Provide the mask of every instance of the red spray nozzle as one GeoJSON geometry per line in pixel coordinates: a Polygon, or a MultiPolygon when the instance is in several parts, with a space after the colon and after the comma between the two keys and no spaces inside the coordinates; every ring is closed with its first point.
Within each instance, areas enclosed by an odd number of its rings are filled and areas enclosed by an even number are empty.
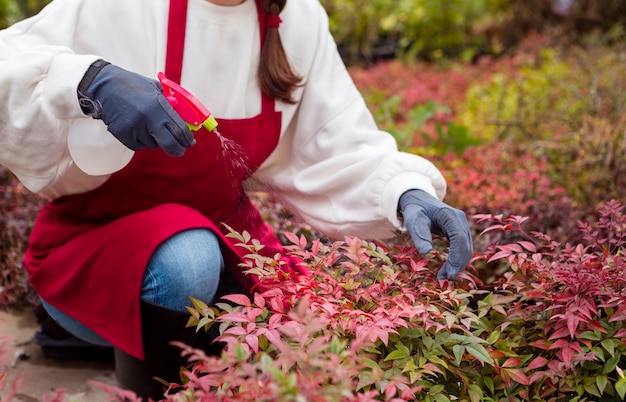
{"type": "Polygon", "coordinates": [[[203,126],[208,130],[212,131],[217,127],[218,123],[211,115],[210,111],[196,98],[188,91],[175,82],[165,77],[164,72],[159,72],[157,76],[161,84],[165,97],[174,109],[187,124],[191,130],[196,131],[203,126]]]}

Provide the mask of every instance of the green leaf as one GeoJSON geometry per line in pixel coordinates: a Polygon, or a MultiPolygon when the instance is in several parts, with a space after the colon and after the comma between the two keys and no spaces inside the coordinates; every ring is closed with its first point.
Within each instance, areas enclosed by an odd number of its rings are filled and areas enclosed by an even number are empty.
{"type": "Polygon", "coordinates": [[[495,386],[492,378],[490,377],[483,377],[483,382],[490,392],[490,394],[493,394],[495,389],[495,386]]]}
{"type": "Polygon", "coordinates": [[[465,347],[468,353],[469,353],[476,358],[481,361],[488,364],[493,366],[494,364],[493,360],[489,355],[486,349],[481,345],[466,345],[465,347]]]}
{"type": "Polygon", "coordinates": [[[455,357],[455,361],[454,361],[457,366],[461,363],[463,356],[465,352],[465,346],[461,345],[454,345],[453,348],[453,352],[455,357]]]}
{"type": "Polygon", "coordinates": [[[619,396],[622,400],[624,400],[626,396],[626,378],[624,377],[620,377],[616,383],[615,388],[619,396]]]}
{"type": "Polygon", "coordinates": [[[445,389],[445,385],[441,384],[438,384],[430,388],[429,393],[432,394],[438,394],[444,391],[445,389]]]}
{"type": "Polygon", "coordinates": [[[374,360],[367,358],[362,358],[359,360],[361,364],[372,369],[380,369],[380,366],[378,362],[374,360]]]}
{"type": "Polygon", "coordinates": [[[396,349],[390,353],[385,357],[384,361],[390,361],[403,359],[409,357],[408,350],[409,349],[405,350],[396,349]]]}
{"type": "Polygon", "coordinates": [[[432,362],[433,363],[441,365],[446,368],[448,367],[448,365],[446,361],[442,359],[438,356],[434,354],[429,354],[427,357],[428,361],[432,362]]]}
{"type": "Polygon", "coordinates": [[[595,380],[597,388],[601,394],[605,392],[604,391],[608,383],[608,377],[603,375],[598,375],[595,380]]]}
{"type": "Polygon", "coordinates": [[[599,341],[601,338],[601,336],[599,332],[597,331],[587,331],[577,336],[581,339],[586,339],[595,341],[599,341]]]}
{"type": "Polygon", "coordinates": [[[500,338],[501,332],[499,329],[495,329],[497,330],[492,331],[488,338],[487,338],[486,342],[491,345],[493,344],[500,338]]]}
{"type": "Polygon", "coordinates": [[[193,307],[197,310],[208,310],[209,308],[207,304],[200,300],[190,296],[189,298],[191,301],[193,305],[193,307]]]}
{"type": "Polygon", "coordinates": [[[446,396],[442,394],[438,394],[434,396],[435,401],[440,402],[450,402],[450,399],[446,396]]]}
{"type": "Polygon", "coordinates": [[[471,402],[479,402],[483,400],[484,395],[482,390],[479,386],[474,384],[470,384],[468,387],[468,393],[470,397],[471,402]]]}
{"type": "Polygon", "coordinates": [[[614,344],[615,340],[613,339],[606,339],[602,341],[601,344],[607,351],[611,356],[615,356],[615,347],[614,349],[615,342],[614,344]]]}
{"type": "Polygon", "coordinates": [[[201,319],[200,319],[197,324],[196,332],[200,330],[200,329],[204,327],[205,330],[207,330],[213,325],[215,321],[211,318],[206,317],[201,319]]]}
{"type": "Polygon", "coordinates": [[[613,357],[607,360],[603,367],[602,374],[606,374],[610,373],[615,370],[616,367],[619,362],[619,356],[615,357],[613,357]]]}
{"type": "Polygon", "coordinates": [[[339,354],[344,348],[343,348],[339,339],[337,336],[333,336],[331,343],[330,348],[331,353],[335,354],[339,354]]]}
{"type": "Polygon", "coordinates": [[[409,371],[409,372],[413,372],[418,369],[417,365],[415,363],[414,359],[408,359],[402,371],[403,373],[409,371]]]}
{"type": "Polygon", "coordinates": [[[585,384],[584,386],[584,390],[589,394],[599,397],[601,396],[601,391],[600,393],[595,383],[592,384],[585,384]]]}
{"type": "Polygon", "coordinates": [[[236,344],[235,349],[235,356],[237,360],[238,363],[244,362],[246,359],[246,353],[242,345],[240,344],[236,344]]]}

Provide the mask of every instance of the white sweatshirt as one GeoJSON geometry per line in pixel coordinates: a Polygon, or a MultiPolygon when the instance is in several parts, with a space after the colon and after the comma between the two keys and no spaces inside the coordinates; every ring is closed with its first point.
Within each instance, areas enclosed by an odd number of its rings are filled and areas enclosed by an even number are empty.
{"type": "MultiPolygon", "coordinates": [[[[277,109],[282,112],[282,134],[277,149],[246,184],[247,188],[269,190],[317,230],[336,237],[351,235],[363,238],[390,238],[402,225],[396,216],[399,196],[408,189],[422,189],[442,199],[446,190],[445,179],[432,163],[416,155],[398,152],[394,137],[378,129],[363,99],[344,66],[328,28],[327,15],[318,0],[289,0],[281,15],[280,35],[290,62],[305,84],[295,92],[296,105],[277,102],[277,109]]],[[[90,176],[80,171],[72,161],[67,148],[67,132],[73,119],[84,118],[76,97],[76,89],[89,65],[99,58],[152,78],[164,69],[168,10],[168,0],[55,0],[37,15],[0,32],[0,163],[9,168],[29,190],[51,198],[92,189],[103,183],[108,176],[90,176]]],[[[256,77],[260,48],[258,22],[254,0],[231,7],[217,6],[204,0],[189,0],[185,50],[181,85],[192,93],[219,118],[250,118],[261,112],[261,99],[256,77]]]]}

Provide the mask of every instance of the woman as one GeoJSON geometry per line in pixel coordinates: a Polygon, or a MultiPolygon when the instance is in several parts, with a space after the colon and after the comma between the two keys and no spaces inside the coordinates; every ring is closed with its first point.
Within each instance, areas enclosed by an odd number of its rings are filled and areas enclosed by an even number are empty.
{"type": "MultiPolygon", "coordinates": [[[[111,344],[116,348],[117,372],[121,384],[147,397],[163,394],[152,376],[176,380],[167,370],[175,356],[161,355],[171,338],[180,338],[189,295],[209,303],[232,285],[250,292],[256,280],[240,272],[241,251],[225,235],[227,225],[238,231],[246,230],[267,247],[262,250],[269,257],[282,250],[279,242],[245,194],[245,189],[267,189],[315,228],[331,236],[353,235],[363,238],[391,238],[400,227],[409,231],[420,253],[431,249],[431,231],[450,238],[449,258],[437,275],[441,279],[452,279],[472,258],[471,239],[464,214],[440,201],[447,189],[442,175],[428,160],[398,151],[393,137],[379,130],[345,68],[328,29],[328,18],[317,0],[185,0],[55,0],[39,14],[1,32],[2,62],[0,81],[2,85],[0,159],[31,190],[51,199],[34,225],[25,260],[30,279],[51,316],[74,335],[94,343],[111,344]],[[90,117],[105,122],[109,132],[135,153],[129,164],[115,173],[97,176],[85,174],[74,162],[66,140],[74,122],[90,117]],[[223,150],[219,137],[202,129],[193,135],[165,99],[155,78],[159,71],[197,96],[216,116],[220,134],[238,145],[239,163],[223,150]]],[[[302,273],[286,256],[285,272],[302,273]]]]}

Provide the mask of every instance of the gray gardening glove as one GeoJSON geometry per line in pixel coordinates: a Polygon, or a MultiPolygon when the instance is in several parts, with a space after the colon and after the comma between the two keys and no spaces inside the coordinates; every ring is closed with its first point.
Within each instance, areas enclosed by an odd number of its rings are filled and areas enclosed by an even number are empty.
{"type": "Polygon", "coordinates": [[[450,245],[448,259],[438,273],[437,279],[453,279],[469,262],[473,254],[473,244],[465,214],[460,210],[453,208],[422,190],[409,190],[400,196],[399,209],[403,217],[405,226],[420,254],[427,254],[432,248],[432,233],[442,235],[449,239],[450,245]]]}
{"type": "Polygon", "coordinates": [[[159,82],[121,68],[102,60],[98,60],[92,64],[78,86],[78,96],[82,109],[94,118],[103,120],[110,132],[127,147],[136,151],[146,147],[153,149],[158,147],[173,157],[183,155],[186,148],[195,144],[195,139],[187,125],[168,102],[163,93],[159,82]]]}

